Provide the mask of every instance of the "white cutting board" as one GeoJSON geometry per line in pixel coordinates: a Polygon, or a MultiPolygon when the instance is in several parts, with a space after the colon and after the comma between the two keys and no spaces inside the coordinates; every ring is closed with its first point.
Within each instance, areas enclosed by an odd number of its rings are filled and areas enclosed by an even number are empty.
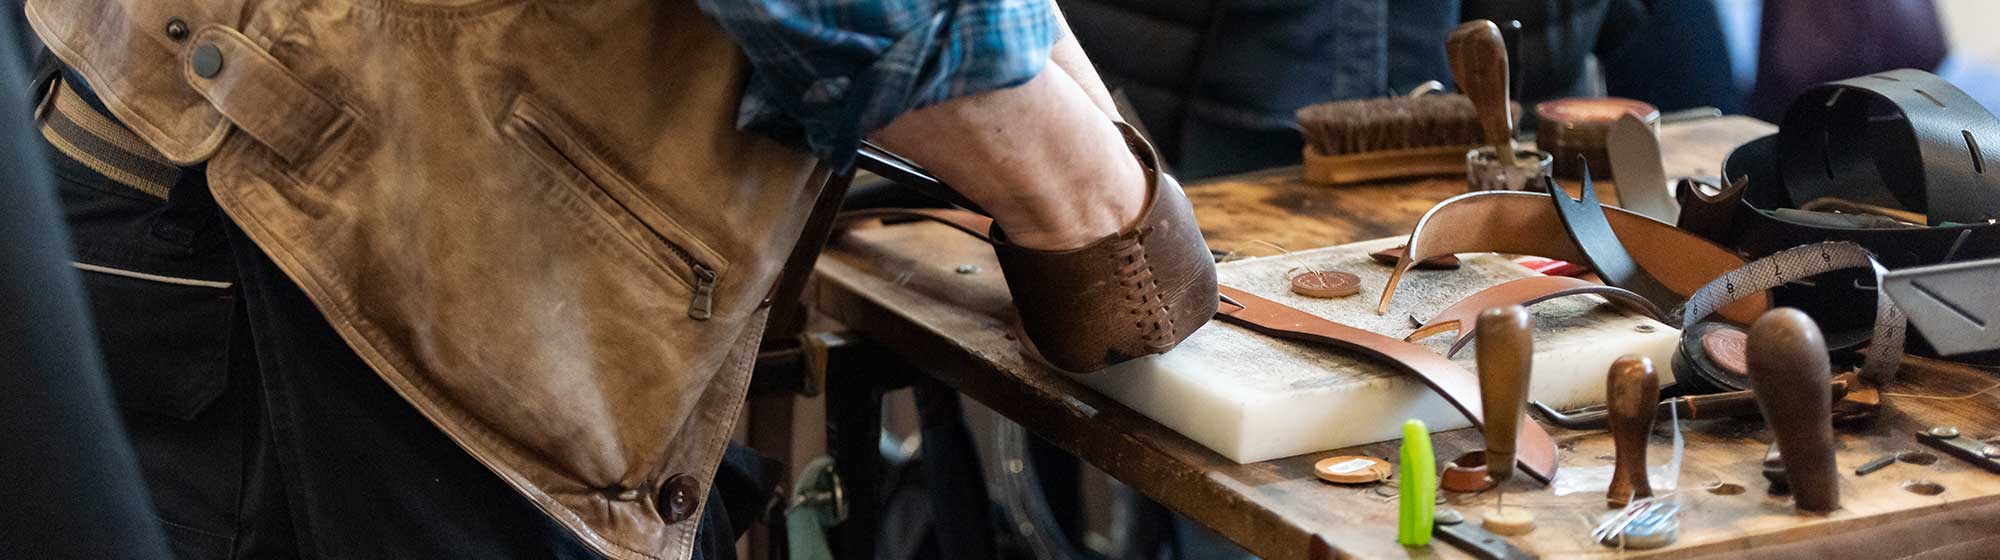
{"type": "MultiPolygon", "coordinates": [[[[1165,355],[1139,360],[1075,379],[1241,464],[1395,439],[1405,418],[1420,418],[1435,432],[1470,426],[1470,422],[1422,383],[1382,365],[1340,351],[1276,339],[1216,319],[1165,355]]],[[[1462,255],[1463,267],[1448,271],[1411,271],[1385,316],[1373,312],[1391,267],[1374,263],[1366,254],[1401,243],[1400,237],[1220,264],[1218,270],[1220,282],[1345,324],[1401,339],[1416,329],[1411,318],[1424,319],[1485,287],[1536,274],[1496,254],[1462,255]],[[1362,278],[1362,293],[1344,298],[1316,300],[1289,292],[1287,271],[1302,266],[1351,272],[1362,278]]],[[[1573,296],[1531,306],[1536,320],[1536,350],[1529,397],[1563,409],[1604,402],[1606,370],[1615,359],[1627,353],[1652,357],[1666,384],[1678,331],[1656,321],[1619,310],[1595,296],[1573,296]]],[[[1447,332],[1421,342],[1439,353],[1447,349],[1453,335],[1447,332]]],[[[1476,341],[1461,351],[1456,362],[1473,372],[1476,341]]]]}

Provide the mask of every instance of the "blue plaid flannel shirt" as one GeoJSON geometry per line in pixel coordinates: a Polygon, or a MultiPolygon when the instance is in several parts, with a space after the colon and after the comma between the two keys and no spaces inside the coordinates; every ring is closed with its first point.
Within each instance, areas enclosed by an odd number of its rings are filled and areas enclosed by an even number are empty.
{"type": "Polygon", "coordinates": [[[851,163],[860,140],[906,112],[957,97],[1019,85],[1036,76],[1048,62],[1050,51],[1059,31],[1049,0],[699,0],[700,7],[733,37],[752,63],[752,75],[738,114],[738,126],[784,137],[802,136],[814,154],[844,168],[851,163]]]}

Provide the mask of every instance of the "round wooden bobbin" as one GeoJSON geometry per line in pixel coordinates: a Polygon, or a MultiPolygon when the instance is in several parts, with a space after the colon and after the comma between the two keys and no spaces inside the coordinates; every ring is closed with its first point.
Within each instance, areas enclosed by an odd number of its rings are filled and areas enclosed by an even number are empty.
{"type": "Polygon", "coordinates": [[[1535,527],[1535,519],[1533,513],[1520,508],[1509,508],[1502,510],[1487,510],[1481,525],[1489,532],[1504,536],[1517,536],[1531,532],[1535,527]]]}
{"type": "Polygon", "coordinates": [[[1336,298],[1354,295],[1360,292],[1360,279],[1353,274],[1336,271],[1303,272],[1290,278],[1291,290],[1300,295],[1319,298],[1336,298]]]}
{"type": "Polygon", "coordinates": [[[1386,480],[1394,470],[1388,462],[1378,458],[1363,456],[1337,456],[1318,461],[1315,465],[1314,472],[1323,481],[1342,484],[1365,484],[1386,480]]]}

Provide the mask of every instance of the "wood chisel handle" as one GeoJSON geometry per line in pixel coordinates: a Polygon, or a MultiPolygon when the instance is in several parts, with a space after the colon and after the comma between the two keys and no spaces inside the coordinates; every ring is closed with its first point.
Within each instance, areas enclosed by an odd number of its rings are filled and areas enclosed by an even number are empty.
{"type": "Polygon", "coordinates": [[[1647,473],[1647,445],[1659,400],[1659,383],[1657,374],[1650,358],[1628,355],[1615,360],[1608,373],[1607,388],[1608,419],[1615,449],[1614,473],[1606,496],[1609,507],[1624,507],[1632,499],[1650,497],[1652,493],[1647,473]]]}
{"type": "Polygon", "coordinates": [[[1514,120],[1508,105],[1509,85],[1508,56],[1498,27],[1491,21],[1482,19],[1463,23],[1448,35],[1446,48],[1453,75],[1461,92],[1471,100],[1479,119],[1485,142],[1493,147],[1500,163],[1510,168],[1515,165],[1515,148],[1513,136],[1514,120]]]}
{"type": "MultiPolygon", "coordinates": [[[[1730,418],[1758,414],[1757,401],[1752,391],[1737,391],[1705,395],[1689,395],[1676,399],[1681,407],[1680,419],[1687,420],[1730,418]]],[[[1659,414],[1664,414],[1664,407],[1659,414]]]]}
{"type": "Polygon", "coordinates": [[[1797,309],[1781,308],[1766,313],[1753,324],[1747,342],[1748,373],[1763,416],[1771,427],[1797,507],[1806,511],[1826,512],[1839,508],[1838,478],[1831,423],[1830,370],[1829,357],[1820,331],[1810,317],[1797,309]]]}
{"type": "Polygon", "coordinates": [[[1485,454],[1488,478],[1498,483],[1510,479],[1514,471],[1516,456],[1516,437],[1523,415],[1533,356],[1533,331],[1532,316],[1520,304],[1486,309],[1476,319],[1476,352],[1482,407],[1484,416],[1485,454]]]}

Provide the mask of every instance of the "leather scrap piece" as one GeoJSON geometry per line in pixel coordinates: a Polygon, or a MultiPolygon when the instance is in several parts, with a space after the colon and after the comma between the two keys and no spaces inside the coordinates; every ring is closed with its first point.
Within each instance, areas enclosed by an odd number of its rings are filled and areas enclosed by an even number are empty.
{"type": "Polygon", "coordinates": [[[1589,171],[1586,167],[1582,173],[1581,199],[1572,199],[1552,178],[1544,177],[1544,184],[1551,196],[1557,215],[1572,241],[1606,284],[1628,289],[1643,296],[1660,308],[1674,308],[1682,301],[1681,296],[1665,286],[1634,261],[1609,224],[1596,197],[1589,171]]]}
{"type": "MultiPolygon", "coordinates": [[[[1483,191],[1456,196],[1439,203],[1421,218],[1411,234],[1408,255],[1393,269],[1377,311],[1386,314],[1402,276],[1418,261],[1455,253],[1493,252],[1536,256],[1573,262],[1583,262],[1587,257],[1569,240],[1548,194],[1516,191],[1483,191]]],[[[1745,261],[1734,252],[1690,232],[1626,210],[1607,206],[1599,208],[1611,229],[1634,261],[1676,294],[1692,294],[1710,280],[1743,265],[1745,261]]],[[[1720,313],[1734,322],[1749,323],[1769,307],[1769,296],[1759,295],[1725,307],[1720,313]]]]}
{"type": "MultiPolygon", "coordinates": [[[[1476,426],[1484,426],[1484,419],[1477,376],[1425,347],[1335,322],[1226,285],[1219,285],[1219,292],[1234,304],[1223,304],[1217,311],[1217,318],[1266,335],[1327,346],[1380,360],[1400,371],[1411,374],[1440,395],[1476,426]]],[[[1523,418],[1517,433],[1517,460],[1523,471],[1536,480],[1546,483],[1552,480],[1558,466],[1558,454],[1554,441],[1540,424],[1530,417],[1523,418]]]]}

